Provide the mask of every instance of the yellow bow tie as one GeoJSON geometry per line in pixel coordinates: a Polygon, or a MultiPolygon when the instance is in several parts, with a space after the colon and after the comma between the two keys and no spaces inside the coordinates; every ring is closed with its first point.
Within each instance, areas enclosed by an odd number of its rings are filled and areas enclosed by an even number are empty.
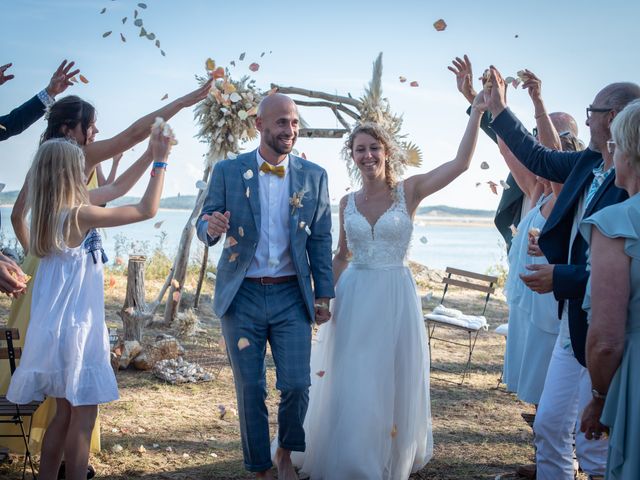
{"type": "Polygon", "coordinates": [[[260,168],[260,171],[266,174],[273,174],[279,177],[279,178],[283,178],[285,174],[285,167],[281,165],[275,166],[274,166],[267,162],[263,162],[260,168]]]}

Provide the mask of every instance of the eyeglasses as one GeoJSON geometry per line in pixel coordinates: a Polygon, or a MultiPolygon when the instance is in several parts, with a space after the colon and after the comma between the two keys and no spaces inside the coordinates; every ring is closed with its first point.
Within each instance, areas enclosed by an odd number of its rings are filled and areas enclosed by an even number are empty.
{"type": "Polygon", "coordinates": [[[590,106],[586,108],[586,115],[587,119],[589,119],[591,115],[591,113],[604,113],[609,112],[613,110],[612,108],[602,108],[592,107],[590,106]]]}
{"type": "Polygon", "coordinates": [[[614,154],[616,146],[616,142],[613,140],[608,140],[606,143],[608,152],[611,154],[614,154]]]}

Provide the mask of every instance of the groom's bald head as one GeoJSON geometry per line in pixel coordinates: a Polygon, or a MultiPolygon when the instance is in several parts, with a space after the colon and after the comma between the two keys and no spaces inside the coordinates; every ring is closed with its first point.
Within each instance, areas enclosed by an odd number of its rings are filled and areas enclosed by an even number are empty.
{"type": "Polygon", "coordinates": [[[264,159],[271,163],[276,164],[283,160],[292,149],[298,137],[299,123],[299,117],[297,107],[291,98],[283,94],[275,93],[263,98],[258,107],[256,122],[256,127],[261,134],[260,145],[260,152],[264,159]]]}

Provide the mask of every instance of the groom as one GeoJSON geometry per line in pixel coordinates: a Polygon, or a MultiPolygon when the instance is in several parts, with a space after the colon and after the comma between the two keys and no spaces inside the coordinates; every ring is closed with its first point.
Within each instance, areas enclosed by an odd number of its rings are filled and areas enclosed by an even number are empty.
{"type": "Polygon", "coordinates": [[[268,416],[265,400],[267,395],[265,361],[266,343],[269,342],[276,367],[276,387],[281,394],[278,416],[279,429],[276,462],[280,478],[291,479],[297,478],[290,459],[290,451],[305,451],[303,423],[307,408],[310,377],[311,324],[329,321],[329,299],[334,296],[331,257],[331,219],[326,172],[318,166],[290,153],[298,136],[299,118],[296,106],[290,98],[280,93],[263,98],[258,108],[256,126],[261,135],[259,149],[219,163],[213,169],[209,190],[197,228],[198,237],[207,245],[213,245],[226,233],[225,247],[218,263],[213,310],[221,318],[222,330],[235,381],[245,468],[257,474],[257,478],[272,478],[268,416]]]}

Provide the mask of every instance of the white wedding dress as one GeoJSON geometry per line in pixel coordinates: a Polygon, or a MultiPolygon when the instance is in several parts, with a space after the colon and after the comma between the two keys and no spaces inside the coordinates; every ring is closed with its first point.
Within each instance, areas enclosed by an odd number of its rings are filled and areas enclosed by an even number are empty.
{"type": "Polygon", "coordinates": [[[412,473],[422,468],[432,457],[433,447],[429,387],[429,360],[425,326],[413,276],[404,263],[414,226],[407,212],[402,182],[396,187],[394,203],[378,220],[373,227],[357,209],[353,193],[349,197],[344,213],[345,230],[349,249],[353,256],[349,266],[342,274],[336,286],[336,298],[332,306],[332,319],[320,328],[312,349],[310,402],[304,424],[306,435],[306,452],[292,454],[294,464],[313,480],[345,480],[406,479],[412,473]]]}

